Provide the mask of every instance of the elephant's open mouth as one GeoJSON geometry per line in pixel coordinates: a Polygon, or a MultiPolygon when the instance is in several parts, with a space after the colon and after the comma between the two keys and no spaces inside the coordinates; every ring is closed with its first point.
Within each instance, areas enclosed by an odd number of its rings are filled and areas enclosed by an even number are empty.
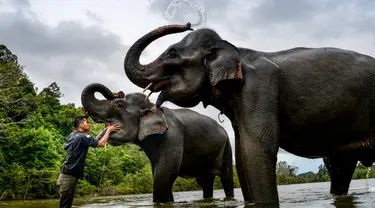
{"type": "Polygon", "coordinates": [[[169,80],[167,79],[163,79],[163,80],[155,82],[150,81],[150,82],[146,87],[144,90],[145,91],[148,89],[152,90],[154,92],[162,91],[165,87],[167,83],[168,85],[169,80]]]}
{"type": "Polygon", "coordinates": [[[106,123],[106,121],[102,119],[91,116],[92,120],[96,123],[106,123]]]}
{"type": "Polygon", "coordinates": [[[160,91],[164,89],[166,85],[169,81],[166,79],[164,80],[163,80],[155,84],[154,88],[155,92],[156,90],[160,90],[160,91]]]}

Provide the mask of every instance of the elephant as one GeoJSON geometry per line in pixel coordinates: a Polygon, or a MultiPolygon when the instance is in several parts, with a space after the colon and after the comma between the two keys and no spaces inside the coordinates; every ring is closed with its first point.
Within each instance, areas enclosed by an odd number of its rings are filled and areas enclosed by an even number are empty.
{"type": "Polygon", "coordinates": [[[146,154],[151,164],[153,179],[153,202],[158,203],[165,203],[174,201],[172,190],[173,184],[177,177],[192,178],[196,178],[196,182],[203,188],[203,198],[209,198],[213,197],[213,188],[215,176],[219,176],[227,199],[234,198],[233,170],[232,150],[227,132],[220,124],[210,117],[188,109],[170,109],[165,107],[157,108],[143,93],[132,93],[126,94],[121,91],[118,93],[113,93],[105,85],[98,83],[91,83],[84,88],[81,95],[82,106],[95,123],[116,123],[120,125],[120,130],[110,134],[108,141],[110,145],[117,146],[131,143],[139,146],[146,154]],[[100,100],[95,97],[96,92],[101,93],[106,99],[100,100]]]}
{"type": "Polygon", "coordinates": [[[323,158],[331,179],[330,191],[331,195],[344,195],[348,193],[352,175],[358,162],[368,167],[375,161],[374,143],[375,129],[375,59],[371,56],[350,50],[331,47],[310,48],[306,47],[298,47],[277,51],[266,52],[237,46],[224,39],[213,29],[206,27],[195,30],[187,23],[161,26],[144,35],[134,42],[125,54],[124,63],[125,74],[132,83],[139,87],[148,89],[152,92],[159,92],[155,107],[160,107],[166,101],[187,108],[197,106],[201,101],[205,109],[209,104],[230,119],[235,135],[235,155],[236,167],[244,200],[258,204],[279,204],[279,199],[276,178],[276,164],[279,147],[292,154],[307,158],[323,158]],[[171,45],[153,61],[144,65],[139,62],[142,51],[151,43],[161,37],[187,31],[189,32],[182,40],[171,45]]]}

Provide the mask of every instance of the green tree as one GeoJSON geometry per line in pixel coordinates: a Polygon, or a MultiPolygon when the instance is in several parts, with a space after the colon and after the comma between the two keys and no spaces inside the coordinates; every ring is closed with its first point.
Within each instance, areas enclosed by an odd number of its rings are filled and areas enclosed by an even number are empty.
{"type": "Polygon", "coordinates": [[[18,63],[18,57],[11,52],[5,45],[0,44],[0,64],[3,64],[12,63],[17,65],[18,63]]]}
{"type": "Polygon", "coordinates": [[[323,182],[330,181],[330,176],[329,178],[328,170],[324,164],[321,164],[318,168],[318,173],[317,171],[316,177],[317,182],[323,182]]]}
{"type": "Polygon", "coordinates": [[[374,167],[366,167],[361,164],[362,163],[358,163],[356,168],[353,174],[352,180],[353,179],[360,179],[375,178],[375,171],[374,167]]]}
{"type": "Polygon", "coordinates": [[[298,169],[298,167],[290,165],[285,161],[279,161],[277,164],[276,168],[277,180],[278,184],[286,184],[303,183],[305,182],[303,178],[299,176],[296,176],[296,173],[298,169]]]}

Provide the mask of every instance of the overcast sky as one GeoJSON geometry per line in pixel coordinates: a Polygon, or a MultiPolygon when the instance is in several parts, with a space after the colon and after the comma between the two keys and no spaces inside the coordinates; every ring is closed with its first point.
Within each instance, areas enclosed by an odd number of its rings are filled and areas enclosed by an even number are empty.
{"type": "MultiPolygon", "coordinates": [[[[122,90],[126,93],[142,91],[127,79],[123,69],[123,60],[128,47],[142,35],[159,26],[171,23],[184,24],[189,21],[193,24],[198,23],[194,28],[209,27],[215,30],[225,39],[237,46],[250,48],[263,51],[275,51],[299,46],[312,47],[330,46],[348,49],[375,56],[375,1],[365,0],[350,1],[346,0],[229,0],[190,0],[190,6],[183,2],[178,9],[170,5],[173,0],[81,0],[77,1],[59,0],[0,0],[0,43],[4,44],[18,56],[20,64],[25,65],[25,71],[39,89],[47,86],[55,80],[63,93],[62,103],[73,103],[77,106],[81,106],[80,93],[85,86],[92,82],[99,82],[107,86],[113,91],[122,90]]],[[[171,44],[180,40],[188,33],[183,33],[165,37],[152,43],[141,56],[141,63],[149,63],[171,44]]],[[[294,156],[281,150],[278,159],[300,167],[298,173],[316,170],[323,160],[319,159],[312,160],[294,156]]],[[[218,121],[218,111],[210,106],[204,109],[200,103],[194,110],[207,115],[218,121]]],[[[224,116],[220,117],[225,120],[222,124],[228,132],[233,147],[233,132],[229,120],[224,116]]],[[[165,106],[173,108],[179,107],[167,102],[165,106]]],[[[153,94],[150,99],[155,102],[158,94],[153,94]]]]}

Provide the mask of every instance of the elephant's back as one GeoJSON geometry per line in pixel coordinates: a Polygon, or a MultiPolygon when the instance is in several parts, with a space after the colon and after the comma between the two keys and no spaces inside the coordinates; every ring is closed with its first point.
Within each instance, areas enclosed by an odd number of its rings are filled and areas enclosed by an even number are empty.
{"type": "Polygon", "coordinates": [[[281,129],[282,134],[294,135],[298,141],[293,141],[295,145],[299,141],[306,143],[306,135],[311,135],[309,139],[311,142],[316,144],[318,138],[322,142],[326,142],[327,138],[337,137],[338,140],[345,140],[350,137],[355,137],[363,133],[366,135],[375,125],[375,81],[375,59],[370,56],[353,51],[337,48],[327,48],[297,48],[268,54],[267,58],[277,64],[282,72],[278,83],[279,87],[279,115],[282,120],[281,129]]]}
{"type": "Polygon", "coordinates": [[[216,137],[216,140],[219,140],[226,141],[226,138],[228,138],[228,135],[225,129],[215,120],[208,116],[189,109],[174,109],[175,113],[179,116],[184,123],[185,125],[185,129],[189,135],[187,136],[200,136],[201,138],[210,137],[209,140],[212,137],[216,137]]]}

